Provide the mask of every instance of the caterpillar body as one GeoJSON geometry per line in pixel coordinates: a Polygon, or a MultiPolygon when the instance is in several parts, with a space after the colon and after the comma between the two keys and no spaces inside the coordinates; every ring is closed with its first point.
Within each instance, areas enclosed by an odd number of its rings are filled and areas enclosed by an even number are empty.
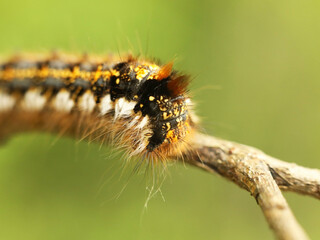
{"type": "Polygon", "coordinates": [[[76,56],[57,53],[49,55],[40,55],[16,56],[0,64],[0,130],[0,134],[20,130],[49,130],[78,134],[80,138],[86,138],[116,141],[121,146],[125,147],[130,155],[150,156],[161,159],[181,154],[189,148],[189,141],[192,137],[195,127],[195,123],[192,111],[192,104],[187,91],[188,77],[172,70],[172,63],[162,66],[152,62],[128,56],[119,59],[113,56],[102,57],[96,56],[76,56]]]}

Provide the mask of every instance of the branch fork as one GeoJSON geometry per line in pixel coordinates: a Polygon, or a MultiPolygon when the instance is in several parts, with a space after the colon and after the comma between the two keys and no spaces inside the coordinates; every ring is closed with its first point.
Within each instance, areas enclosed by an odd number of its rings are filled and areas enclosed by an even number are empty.
{"type": "Polygon", "coordinates": [[[197,134],[194,139],[192,151],[188,152],[179,159],[211,173],[217,173],[223,177],[233,182],[250,193],[255,198],[263,213],[270,227],[273,231],[277,239],[286,240],[302,240],[309,239],[307,235],[294,216],[287,202],[283,196],[281,190],[290,191],[311,196],[320,199],[320,170],[302,167],[292,163],[285,162],[269,156],[255,148],[205,135],[201,134],[197,134]]]}

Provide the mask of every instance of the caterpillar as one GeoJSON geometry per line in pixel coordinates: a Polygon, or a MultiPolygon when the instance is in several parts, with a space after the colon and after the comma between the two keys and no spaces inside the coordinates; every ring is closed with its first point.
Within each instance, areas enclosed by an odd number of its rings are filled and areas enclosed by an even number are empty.
{"type": "Polygon", "coordinates": [[[71,55],[59,53],[37,55],[33,54],[14,56],[0,63],[0,138],[18,131],[39,130],[53,131],[59,134],[70,134],[77,135],[80,139],[98,140],[102,142],[115,142],[121,147],[125,148],[129,156],[143,156],[162,161],[170,157],[182,154],[190,148],[190,142],[196,127],[195,115],[193,114],[192,105],[187,89],[189,77],[171,69],[172,63],[162,65],[143,59],[135,58],[130,55],[122,57],[109,56],[71,55]]]}

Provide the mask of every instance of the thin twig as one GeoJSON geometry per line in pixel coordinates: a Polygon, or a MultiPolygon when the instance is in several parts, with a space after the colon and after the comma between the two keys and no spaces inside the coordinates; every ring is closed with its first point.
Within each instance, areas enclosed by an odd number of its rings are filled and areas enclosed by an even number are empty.
{"type": "Polygon", "coordinates": [[[192,151],[186,154],[180,159],[207,171],[218,174],[232,181],[242,188],[246,189],[254,197],[261,208],[266,219],[278,239],[295,239],[299,240],[308,239],[303,229],[296,220],[279,188],[286,190],[309,195],[319,199],[320,197],[320,171],[315,169],[304,168],[291,163],[284,162],[266,155],[261,151],[255,148],[205,135],[197,134],[194,139],[192,151]]]}

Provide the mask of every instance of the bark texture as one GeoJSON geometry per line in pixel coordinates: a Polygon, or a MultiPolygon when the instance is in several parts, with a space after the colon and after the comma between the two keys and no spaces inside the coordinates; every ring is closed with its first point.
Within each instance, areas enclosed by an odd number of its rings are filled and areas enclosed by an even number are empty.
{"type": "Polygon", "coordinates": [[[307,195],[320,199],[320,170],[302,167],[295,164],[282,161],[269,156],[255,148],[209,136],[201,134],[197,134],[192,145],[194,149],[178,159],[212,173],[216,173],[233,182],[250,193],[256,200],[260,207],[270,227],[273,231],[277,239],[289,240],[293,239],[300,240],[309,239],[304,231],[297,221],[282,194],[280,189],[307,195]]]}

